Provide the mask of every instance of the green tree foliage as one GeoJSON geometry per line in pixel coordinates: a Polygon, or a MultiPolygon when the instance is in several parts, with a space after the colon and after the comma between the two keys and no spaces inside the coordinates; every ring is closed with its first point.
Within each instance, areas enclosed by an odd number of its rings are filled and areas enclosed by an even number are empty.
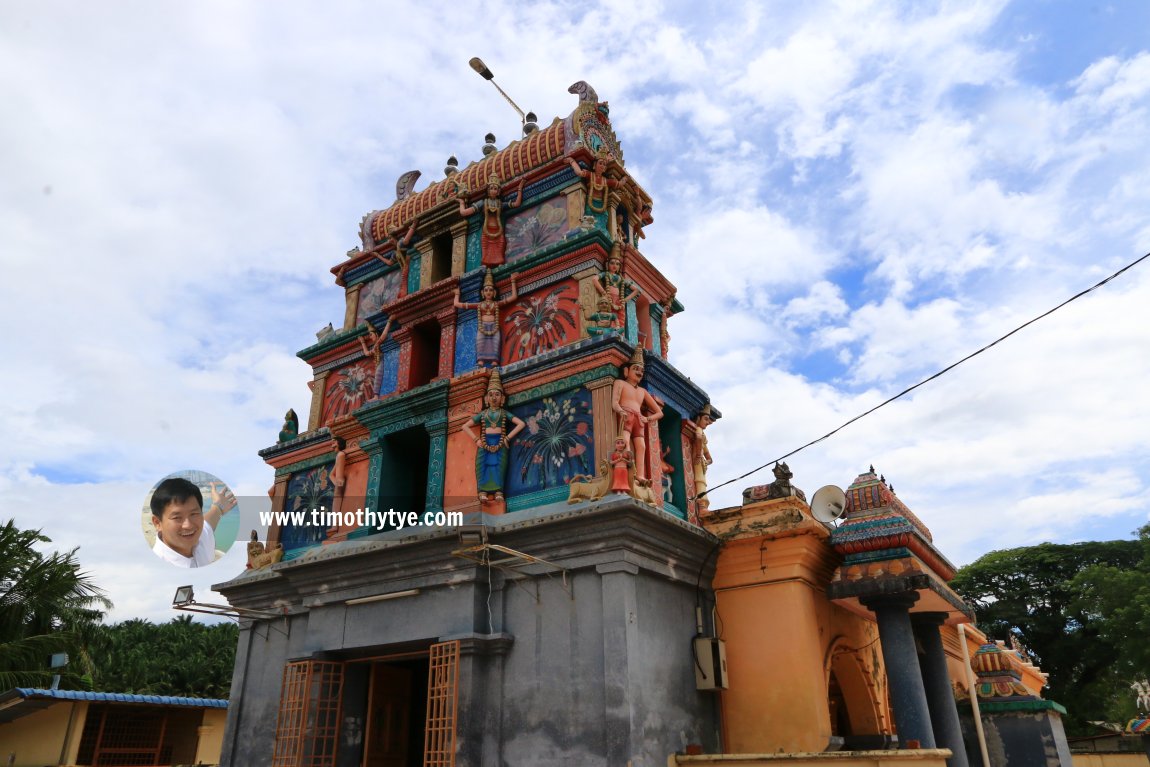
{"type": "MultiPolygon", "coordinates": [[[[991,552],[960,570],[950,585],[975,605],[979,627],[992,639],[1006,639],[1012,634],[1019,639],[1049,678],[1045,696],[1068,706],[1067,729],[1073,734],[1090,732],[1087,722],[1100,720],[1117,721],[1131,702],[1129,664],[1118,660],[1139,635],[1123,636],[1124,625],[1145,625],[1148,613],[1145,600],[1141,611],[1124,609],[1131,604],[1123,600],[1120,610],[1116,597],[1146,560],[1146,541],[1132,540],[1082,543],[1066,545],[1046,543],[1035,546],[991,552]]],[[[1150,600],[1150,584],[1144,572],[1141,576],[1144,598],[1150,600]]]]}
{"type": "Polygon", "coordinates": [[[192,616],[180,616],[167,623],[157,624],[137,619],[102,627],[91,653],[96,666],[95,683],[97,689],[112,692],[218,698],[228,698],[238,637],[238,627],[231,623],[210,625],[193,621],[192,616]]]}
{"type": "Polygon", "coordinates": [[[62,687],[86,687],[90,685],[91,663],[86,649],[104,613],[111,604],[80,568],[75,549],[65,553],[44,554],[35,548],[36,544],[49,543],[49,539],[38,531],[21,530],[10,520],[0,528],[0,690],[21,686],[45,687],[50,685],[54,671],[49,668],[51,654],[63,652],[69,653],[70,664],[60,671],[62,687]]]}
{"type": "Polygon", "coordinates": [[[1126,568],[1104,563],[1093,564],[1074,577],[1073,585],[1079,596],[1074,608],[1086,615],[1097,624],[1102,641],[1118,651],[1111,660],[1115,673],[1127,680],[1140,680],[1150,678],[1150,523],[1139,530],[1139,542],[1141,549],[1141,559],[1133,568],[1126,568]]]}

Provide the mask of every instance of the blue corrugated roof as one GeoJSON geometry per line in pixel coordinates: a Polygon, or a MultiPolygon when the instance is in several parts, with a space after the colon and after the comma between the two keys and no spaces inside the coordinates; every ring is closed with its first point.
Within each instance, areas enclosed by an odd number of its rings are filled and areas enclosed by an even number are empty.
{"type": "Polygon", "coordinates": [[[113,702],[158,705],[221,708],[228,708],[228,699],[210,699],[170,696],[95,692],[68,690],[57,690],[30,688],[14,688],[22,698],[47,698],[63,700],[102,702],[113,702]]]}

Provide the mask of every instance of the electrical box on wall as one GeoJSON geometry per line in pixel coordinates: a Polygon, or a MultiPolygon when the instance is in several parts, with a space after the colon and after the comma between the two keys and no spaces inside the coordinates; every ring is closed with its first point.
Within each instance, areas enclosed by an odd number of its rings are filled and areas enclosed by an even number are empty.
{"type": "Polygon", "coordinates": [[[712,637],[698,636],[693,640],[694,646],[696,686],[698,690],[710,690],[727,689],[729,685],[727,674],[725,644],[722,640],[712,637]]]}

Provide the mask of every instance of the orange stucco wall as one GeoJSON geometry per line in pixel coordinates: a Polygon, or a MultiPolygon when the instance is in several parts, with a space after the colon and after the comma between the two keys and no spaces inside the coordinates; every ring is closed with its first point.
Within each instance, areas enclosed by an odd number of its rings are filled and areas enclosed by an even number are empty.
{"type": "Polygon", "coordinates": [[[730,754],[824,751],[833,732],[829,702],[829,679],[833,671],[843,694],[850,731],[855,734],[889,733],[891,728],[876,624],[828,602],[824,591],[838,559],[827,543],[827,529],[809,516],[806,505],[794,498],[759,503],[709,514],[703,523],[713,532],[729,539],[719,556],[714,582],[719,622],[727,651],[729,688],[721,693],[724,749],[730,754]]]}

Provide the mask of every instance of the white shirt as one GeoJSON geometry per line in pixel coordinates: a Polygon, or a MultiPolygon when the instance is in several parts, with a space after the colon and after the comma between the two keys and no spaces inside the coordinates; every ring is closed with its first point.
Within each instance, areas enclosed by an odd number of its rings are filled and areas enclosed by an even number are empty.
{"type": "Polygon", "coordinates": [[[205,566],[214,562],[216,553],[214,531],[210,524],[205,521],[199,539],[190,558],[185,556],[171,548],[158,537],[152,549],[156,555],[170,564],[178,567],[193,568],[205,566]]]}

